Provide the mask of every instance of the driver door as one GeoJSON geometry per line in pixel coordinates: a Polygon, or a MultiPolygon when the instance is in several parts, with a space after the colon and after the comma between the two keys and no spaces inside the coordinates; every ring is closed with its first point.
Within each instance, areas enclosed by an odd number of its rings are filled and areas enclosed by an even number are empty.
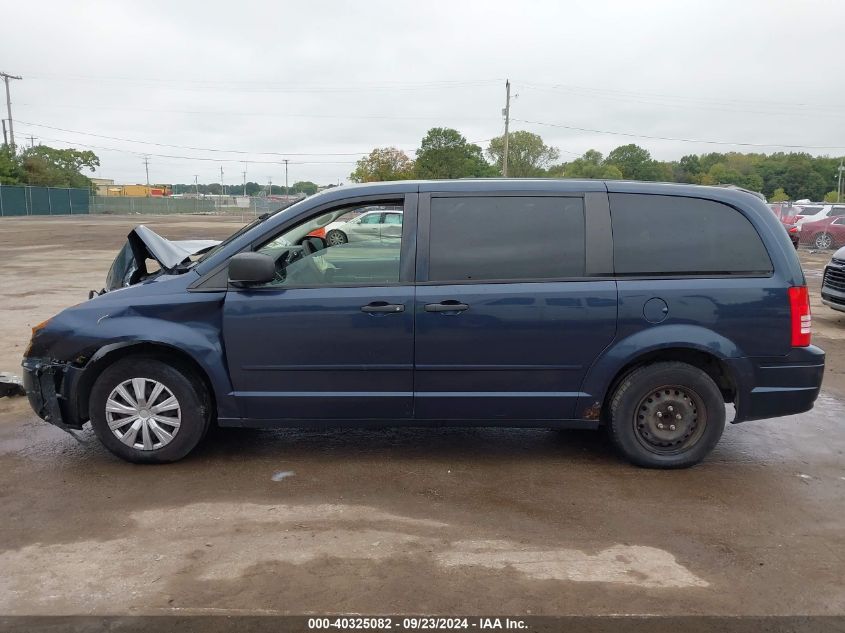
{"type": "MultiPolygon", "coordinates": [[[[261,287],[240,288],[228,287],[223,313],[223,336],[232,385],[246,423],[284,425],[287,421],[361,419],[411,420],[413,412],[414,254],[417,194],[408,194],[400,198],[380,202],[402,211],[405,219],[398,239],[380,240],[377,223],[375,237],[318,250],[298,246],[278,247],[302,239],[295,230],[269,237],[264,246],[285,260],[277,263],[277,280],[261,287]]],[[[335,208],[340,213],[349,212],[349,206],[335,208]]]]}

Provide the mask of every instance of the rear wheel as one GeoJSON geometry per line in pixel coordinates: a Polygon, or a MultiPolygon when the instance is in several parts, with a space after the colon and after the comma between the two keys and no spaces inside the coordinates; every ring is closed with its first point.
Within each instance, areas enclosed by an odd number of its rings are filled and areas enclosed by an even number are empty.
{"type": "Polygon", "coordinates": [[[155,358],[141,357],[126,357],[106,368],[95,382],[89,401],[89,414],[95,433],[103,444],[114,454],[129,461],[139,463],[162,463],[176,461],[187,455],[202,439],[209,425],[210,409],[207,392],[202,382],[191,371],[155,358]]]}
{"type": "Polygon", "coordinates": [[[827,233],[820,233],[815,237],[814,242],[815,247],[822,250],[826,250],[832,247],[833,243],[833,238],[831,234],[827,233]]]}
{"type": "Polygon", "coordinates": [[[678,362],[661,362],[636,369],[625,377],[614,392],[610,408],[610,435],[618,450],[630,461],[639,466],[655,468],[684,468],[698,463],[711,451],[721,437],[725,421],[725,407],[721,392],[709,375],[694,366],[678,362]]]}
{"type": "Polygon", "coordinates": [[[344,244],[348,242],[348,237],[341,231],[336,229],[328,232],[326,236],[326,241],[329,246],[336,246],[344,244]]]}

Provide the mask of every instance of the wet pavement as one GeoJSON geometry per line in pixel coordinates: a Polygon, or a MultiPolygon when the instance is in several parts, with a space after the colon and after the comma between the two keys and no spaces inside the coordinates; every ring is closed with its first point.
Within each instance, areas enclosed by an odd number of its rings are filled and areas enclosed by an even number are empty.
{"type": "Polygon", "coordinates": [[[498,429],[293,430],[278,431],[218,430],[187,460],[167,466],[132,466],[109,455],[88,431],[78,441],[34,418],[24,399],[0,400],[0,503],[4,509],[0,545],[0,614],[280,613],[679,614],[845,614],[845,437],[841,425],[842,402],[824,394],[816,410],[801,416],[730,426],[717,450],[702,465],[686,471],[645,471],[617,459],[601,433],[498,429]]]}
{"type": "MultiPolygon", "coordinates": [[[[79,441],[35,418],[24,398],[0,400],[0,614],[265,614],[269,613],[562,614],[845,614],[845,316],[817,303],[819,272],[830,254],[801,253],[812,294],[817,341],[828,353],[824,392],[812,413],[728,427],[716,451],[703,464],[686,471],[646,471],[619,460],[601,433],[497,429],[284,430],[280,431],[216,430],[187,460],[167,466],[132,466],[108,454],[87,430],[79,441]]],[[[138,218],[4,218],[0,241],[5,270],[0,287],[0,370],[17,371],[31,326],[102,286],[109,263],[138,218]],[[50,266],[56,252],[63,252],[62,266],[50,266]]],[[[223,237],[240,225],[224,220],[182,217],[142,219],[169,238],[223,237]]]]}

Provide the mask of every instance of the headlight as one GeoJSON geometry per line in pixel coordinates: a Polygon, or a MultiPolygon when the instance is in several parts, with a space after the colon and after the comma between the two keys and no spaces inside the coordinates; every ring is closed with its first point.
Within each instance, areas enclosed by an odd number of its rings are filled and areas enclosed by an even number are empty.
{"type": "Polygon", "coordinates": [[[30,341],[24,353],[24,357],[29,357],[32,350],[33,342],[37,334],[47,326],[52,319],[48,319],[30,328],[32,332],[30,341]]]}

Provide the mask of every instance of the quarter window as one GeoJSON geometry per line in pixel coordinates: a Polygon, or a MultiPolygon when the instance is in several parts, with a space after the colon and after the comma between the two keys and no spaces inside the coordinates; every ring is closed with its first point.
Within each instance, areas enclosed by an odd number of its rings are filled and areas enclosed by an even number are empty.
{"type": "Polygon", "coordinates": [[[431,204],[429,279],[433,281],[531,280],[575,277],[584,275],[585,261],[585,226],[583,198],[512,196],[432,197],[431,204]]]}
{"type": "Polygon", "coordinates": [[[619,274],[707,274],[770,273],[772,269],[771,261],[758,233],[747,218],[734,208],[718,202],[686,197],[633,194],[610,194],[615,271],[619,274]]]}

